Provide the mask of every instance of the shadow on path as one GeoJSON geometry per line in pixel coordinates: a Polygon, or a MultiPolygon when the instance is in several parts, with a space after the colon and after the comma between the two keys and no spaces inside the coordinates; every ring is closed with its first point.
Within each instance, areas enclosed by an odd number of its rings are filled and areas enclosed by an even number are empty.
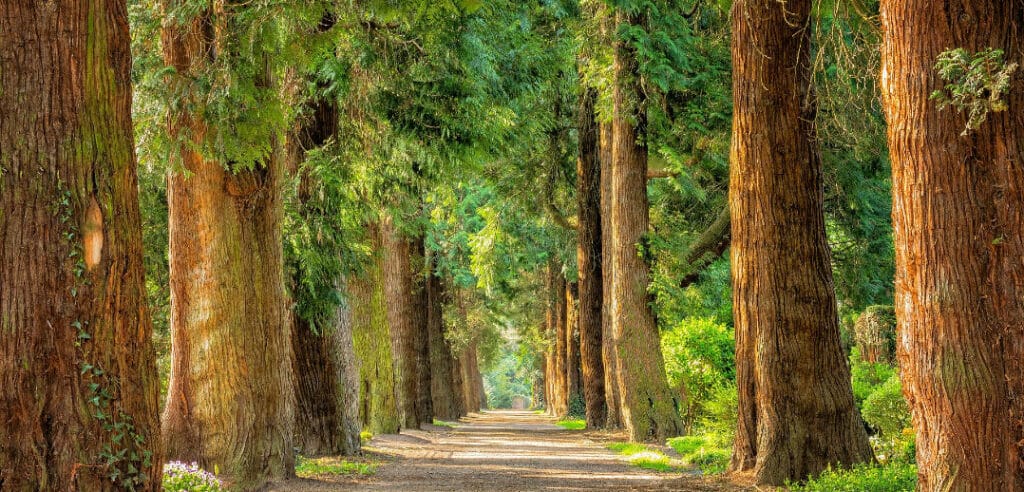
{"type": "Polygon", "coordinates": [[[547,491],[628,490],[726,491],[738,489],[721,482],[686,473],[657,473],[633,467],[620,456],[606,449],[603,444],[624,436],[598,432],[567,431],[556,425],[553,418],[527,411],[488,411],[462,418],[455,428],[427,426],[422,430],[403,431],[402,434],[378,436],[366,445],[366,450],[387,460],[373,477],[356,478],[340,476],[293,480],[270,489],[276,491],[321,491],[348,490],[371,491],[547,491]]]}

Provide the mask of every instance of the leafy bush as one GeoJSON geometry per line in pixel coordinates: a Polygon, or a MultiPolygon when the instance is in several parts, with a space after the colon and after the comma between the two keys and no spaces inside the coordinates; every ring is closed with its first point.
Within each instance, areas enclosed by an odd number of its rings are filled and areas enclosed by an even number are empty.
{"type": "Polygon", "coordinates": [[[911,492],[915,490],[917,479],[916,465],[901,463],[892,463],[883,466],[860,464],[849,470],[827,470],[817,477],[799,485],[789,485],[790,490],[797,492],[911,492]]]}
{"type": "Polygon", "coordinates": [[[912,462],[914,458],[914,433],[909,428],[911,421],[909,409],[902,393],[900,380],[898,374],[894,374],[863,401],[862,415],[865,421],[879,433],[872,440],[880,459],[884,461],[893,461],[912,462]]]}
{"type": "Polygon", "coordinates": [[[734,383],[716,388],[705,406],[705,414],[700,423],[700,432],[712,447],[730,449],[734,440],[738,417],[738,396],[737,389],[734,383]]]}
{"type": "Polygon", "coordinates": [[[686,318],[669,331],[663,334],[662,343],[667,373],[671,384],[681,389],[681,412],[688,429],[692,429],[697,422],[705,415],[707,405],[717,389],[732,382],[735,378],[734,345],[733,329],[710,318],[686,318]]]}
{"type": "Polygon", "coordinates": [[[219,492],[225,490],[215,475],[200,468],[196,462],[188,464],[176,461],[165,464],[163,472],[162,485],[164,492],[219,492]]]}
{"type": "Polygon", "coordinates": [[[894,367],[881,363],[870,363],[863,360],[857,348],[853,348],[850,358],[852,385],[854,398],[858,408],[862,408],[865,399],[874,392],[884,383],[897,373],[894,367]]]}

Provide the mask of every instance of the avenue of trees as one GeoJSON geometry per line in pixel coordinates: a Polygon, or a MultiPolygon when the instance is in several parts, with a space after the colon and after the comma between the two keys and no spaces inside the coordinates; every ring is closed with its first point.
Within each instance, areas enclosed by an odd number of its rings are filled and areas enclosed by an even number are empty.
{"type": "Polygon", "coordinates": [[[308,0],[3,0],[0,4],[0,490],[159,490],[165,462],[196,462],[241,491],[294,477],[297,457],[360,455],[361,434],[391,434],[523,400],[557,418],[583,418],[588,428],[618,432],[630,441],[662,444],[688,435],[710,451],[706,463],[738,483],[779,486],[813,479],[829,469],[901,467],[922,490],[1024,490],[1024,70],[1024,3],[1017,0],[308,0]]]}

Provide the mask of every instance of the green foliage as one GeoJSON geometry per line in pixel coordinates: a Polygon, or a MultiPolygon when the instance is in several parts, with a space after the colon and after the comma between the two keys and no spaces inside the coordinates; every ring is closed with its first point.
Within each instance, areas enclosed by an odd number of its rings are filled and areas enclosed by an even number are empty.
{"type": "Polygon", "coordinates": [[[348,475],[369,476],[375,474],[380,464],[374,462],[354,461],[346,460],[333,457],[313,458],[307,458],[299,455],[296,460],[295,472],[298,477],[303,478],[314,478],[318,476],[329,475],[348,475]]]}
{"type": "Polygon", "coordinates": [[[682,457],[684,462],[690,465],[699,467],[704,474],[712,474],[724,472],[731,458],[731,449],[717,446],[715,440],[703,435],[692,435],[682,437],[670,438],[667,443],[682,457]]]}
{"type": "Polygon", "coordinates": [[[943,88],[932,93],[930,98],[937,101],[939,110],[952,106],[959,113],[967,113],[968,119],[965,128],[961,135],[966,136],[973,130],[977,130],[986,119],[989,113],[1006,111],[1008,107],[1004,97],[1009,91],[1013,74],[1018,68],[1018,63],[1007,63],[1004,59],[1004,53],[1001,49],[988,48],[976,53],[970,53],[961,47],[939,53],[934,67],[941,79],[946,83],[943,88]]]}
{"type": "Polygon", "coordinates": [[[872,440],[881,460],[888,461],[913,462],[914,458],[914,433],[910,427],[911,418],[908,406],[903,396],[899,375],[895,372],[883,384],[878,387],[864,400],[861,412],[865,422],[878,432],[878,436],[873,436],[872,440]]]}
{"type": "Polygon", "coordinates": [[[670,384],[679,388],[683,397],[681,412],[687,428],[692,429],[699,419],[705,416],[705,405],[717,389],[735,380],[734,341],[732,329],[710,318],[689,318],[682,321],[671,330],[662,334],[662,348],[670,384]]]}
{"type": "Polygon", "coordinates": [[[891,366],[881,363],[871,363],[863,361],[858,349],[854,348],[850,357],[850,361],[852,385],[855,403],[857,404],[858,408],[862,408],[864,401],[873,393],[896,374],[896,370],[891,366]]]}
{"type": "Polygon", "coordinates": [[[557,422],[557,425],[565,429],[570,430],[582,430],[586,429],[586,424],[585,420],[581,419],[564,419],[557,422]]]}
{"type": "Polygon", "coordinates": [[[503,353],[495,366],[484,372],[484,384],[489,408],[511,408],[515,397],[525,398],[527,402],[532,400],[533,390],[533,382],[536,375],[535,364],[533,358],[534,354],[524,346],[516,344],[508,344],[503,349],[503,353]]]}
{"type": "Polygon", "coordinates": [[[630,464],[637,467],[665,473],[669,473],[682,471],[684,467],[681,463],[669,457],[659,450],[649,446],[635,443],[620,443],[606,444],[607,448],[620,454],[626,457],[630,464]]]}
{"type": "Polygon", "coordinates": [[[457,426],[454,423],[441,420],[434,418],[432,424],[435,426],[451,428],[455,428],[457,426]]]}
{"type": "Polygon", "coordinates": [[[900,463],[893,463],[884,465],[859,464],[848,470],[840,470],[828,469],[817,477],[802,484],[792,484],[787,487],[794,492],[911,492],[915,490],[917,482],[917,470],[915,465],[900,463]]]}

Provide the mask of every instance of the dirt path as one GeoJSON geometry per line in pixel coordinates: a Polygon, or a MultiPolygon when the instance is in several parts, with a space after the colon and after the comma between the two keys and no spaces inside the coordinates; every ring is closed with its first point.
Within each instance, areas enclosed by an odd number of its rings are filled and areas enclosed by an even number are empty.
{"type": "Polygon", "coordinates": [[[385,460],[374,476],[362,478],[331,476],[294,480],[271,489],[277,491],[332,491],[336,490],[389,491],[531,491],[634,490],[726,491],[736,489],[725,484],[700,477],[698,473],[657,473],[633,467],[620,456],[606,449],[603,444],[623,437],[605,433],[568,431],[558,427],[550,417],[522,411],[490,411],[464,418],[454,428],[430,426],[424,430],[405,431],[401,434],[375,437],[365,448],[374,456],[385,460]]]}

